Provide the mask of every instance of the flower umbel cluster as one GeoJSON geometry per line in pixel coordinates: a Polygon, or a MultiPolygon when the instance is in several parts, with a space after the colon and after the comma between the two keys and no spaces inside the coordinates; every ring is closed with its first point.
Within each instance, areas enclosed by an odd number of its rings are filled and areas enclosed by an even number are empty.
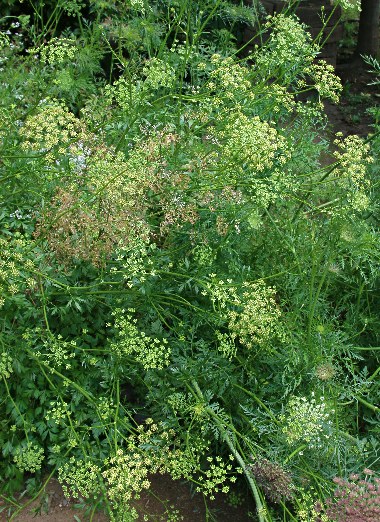
{"type": "Polygon", "coordinates": [[[116,250],[117,255],[116,260],[122,268],[119,270],[111,268],[112,273],[120,272],[128,287],[131,288],[138,282],[142,283],[150,277],[155,276],[155,268],[152,260],[156,247],[155,243],[150,243],[140,238],[136,238],[131,244],[116,250]]]}
{"type": "Polygon", "coordinates": [[[138,86],[130,81],[123,77],[116,81],[115,81],[113,85],[108,85],[105,87],[104,94],[109,104],[115,104],[119,107],[124,111],[128,111],[132,109],[139,104],[142,98],[142,94],[139,90],[138,86]]]}
{"type": "Polygon", "coordinates": [[[318,514],[314,522],[323,522],[325,515],[330,520],[335,522],[377,522],[380,518],[380,478],[375,477],[373,470],[365,469],[363,472],[366,478],[361,480],[359,474],[352,474],[348,480],[338,477],[334,478],[334,482],[337,486],[333,497],[326,499],[323,506],[319,503],[316,504],[315,509],[318,514]]]}
{"type": "Polygon", "coordinates": [[[338,103],[341,92],[343,87],[339,78],[335,73],[334,66],[327,64],[324,60],[320,60],[316,63],[314,63],[304,69],[304,73],[310,76],[314,83],[314,87],[318,92],[321,98],[326,98],[331,99],[334,103],[338,103]]]}
{"type": "Polygon", "coordinates": [[[173,68],[168,64],[161,60],[157,58],[153,58],[148,61],[143,69],[143,73],[146,77],[145,84],[152,89],[156,89],[160,87],[165,87],[169,88],[172,86],[175,79],[175,72],[173,68]]]}
{"type": "MultiPolygon", "coordinates": [[[[228,493],[229,487],[227,484],[228,476],[232,471],[233,468],[231,463],[227,463],[218,455],[214,460],[211,456],[207,458],[208,464],[208,469],[201,475],[197,478],[200,484],[196,489],[196,491],[201,492],[208,496],[212,501],[215,497],[214,494],[220,491],[224,493],[228,493]]],[[[232,456],[230,460],[234,460],[232,456]]]]}
{"type": "Polygon", "coordinates": [[[154,369],[162,369],[169,364],[171,351],[166,338],[160,339],[151,337],[140,331],[136,325],[138,321],[131,316],[136,311],[133,309],[128,309],[128,313],[122,309],[115,309],[112,314],[115,318],[115,327],[117,331],[116,339],[110,345],[111,351],[119,356],[133,356],[138,362],[142,364],[145,370],[154,369]]]}
{"type": "Polygon", "coordinates": [[[33,50],[33,54],[38,53],[40,54],[40,59],[43,64],[47,64],[52,66],[73,61],[77,53],[77,44],[74,39],[62,38],[52,38],[48,43],[40,47],[33,50]]]}
{"type": "Polygon", "coordinates": [[[41,465],[44,458],[44,449],[35,444],[29,442],[26,447],[19,447],[16,451],[14,457],[14,461],[16,465],[20,471],[28,471],[34,473],[41,469],[41,465]]]}
{"type": "MultiPolygon", "coordinates": [[[[45,235],[51,248],[60,260],[69,265],[73,259],[87,260],[96,265],[102,265],[117,246],[127,245],[137,237],[144,237],[148,229],[144,219],[143,177],[139,177],[133,165],[126,162],[123,153],[118,153],[98,143],[91,154],[87,154],[81,170],[74,182],[58,189],[49,207],[43,213],[36,229],[36,236],[45,235]]],[[[78,151],[79,156],[83,157],[83,145],[78,151]]],[[[72,159],[73,144],[70,149],[72,159]]]]}
{"type": "Polygon", "coordinates": [[[57,101],[50,100],[40,107],[35,114],[29,117],[20,131],[20,135],[24,140],[21,147],[26,151],[34,151],[45,155],[47,161],[54,162],[56,157],[53,153],[53,149],[57,148],[58,154],[64,154],[67,150],[69,146],[82,132],[82,123],[65,107],[57,101]]]}
{"type": "Polygon", "coordinates": [[[319,380],[324,381],[329,381],[333,379],[337,372],[335,367],[334,366],[331,362],[327,361],[320,364],[315,368],[315,375],[319,380]]]}
{"type": "Polygon", "coordinates": [[[249,466],[250,470],[256,481],[268,499],[275,503],[279,502],[284,498],[288,499],[292,497],[291,478],[289,474],[278,464],[270,461],[264,458],[254,460],[254,463],[249,466]]]}
{"type": "Polygon", "coordinates": [[[33,261],[30,259],[31,253],[26,254],[26,240],[13,236],[8,239],[0,238],[0,308],[6,304],[7,300],[25,291],[26,286],[34,290],[35,280],[31,277],[31,271],[33,271],[34,265],[33,261]]]}
{"type": "Polygon", "coordinates": [[[305,25],[299,23],[296,17],[287,16],[281,13],[273,17],[268,17],[267,27],[272,31],[268,44],[256,54],[256,64],[265,78],[270,78],[277,75],[285,81],[291,81],[297,72],[297,67],[303,67],[307,64],[312,62],[318,51],[317,46],[312,41],[311,35],[307,33],[305,25]]]}
{"type": "Polygon", "coordinates": [[[236,165],[245,165],[250,171],[258,173],[273,166],[273,162],[275,158],[281,163],[285,163],[289,156],[285,139],[278,134],[277,130],[273,128],[265,121],[261,121],[259,117],[249,118],[243,114],[237,113],[231,117],[224,131],[220,133],[218,137],[223,144],[222,153],[222,161],[227,162],[233,161],[236,169],[236,165]]]}
{"type": "Polygon", "coordinates": [[[127,448],[117,450],[115,455],[105,460],[105,469],[102,474],[107,484],[107,494],[114,505],[128,503],[133,499],[137,499],[143,489],[149,488],[150,484],[148,473],[163,473],[169,470],[169,462],[178,458],[177,450],[173,449],[176,434],[171,430],[166,430],[161,426],[154,423],[152,419],[147,419],[144,425],[138,426],[136,435],[130,435],[127,441],[127,448]]]}
{"type": "Polygon", "coordinates": [[[337,0],[337,3],[341,6],[343,10],[352,9],[359,11],[361,10],[361,0],[337,0]]]}
{"type": "Polygon", "coordinates": [[[244,282],[239,292],[238,287],[232,284],[232,280],[225,281],[216,279],[215,274],[210,274],[211,282],[206,283],[206,289],[202,290],[202,295],[209,295],[214,307],[227,322],[229,330],[229,336],[217,333],[220,349],[228,359],[236,353],[233,344],[236,338],[240,343],[248,348],[265,345],[273,337],[281,334],[281,327],[280,322],[281,312],[275,300],[275,288],[267,286],[263,281],[251,282],[244,282]]]}
{"type": "Polygon", "coordinates": [[[217,133],[216,137],[221,144],[219,157],[215,166],[218,174],[213,174],[213,183],[218,180],[219,172],[223,172],[224,183],[228,180],[230,184],[242,190],[244,194],[249,195],[250,199],[261,206],[267,206],[270,202],[275,200],[277,194],[283,194],[283,189],[288,185],[288,181],[283,173],[284,165],[290,158],[291,152],[285,139],[278,131],[269,124],[258,117],[249,117],[237,111],[227,119],[227,123],[223,129],[217,133]],[[270,170],[270,176],[265,174],[270,170]]]}
{"type": "Polygon", "coordinates": [[[304,397],[293,396],[289,401],[284,414],[279,418],[284,424],[282,430],[286,438],[286,442],[290,445],[303,442],[307,444],[309,448],[319,448],[323,443],[323,439],[328,439],[332,428],[332,424],[330,417],[333,411],[329,411],[327,406],[322,397],[318,404],[314,397],[309,400],[304,397]]]}
{"type": "Polygon", "coordinates": [[[369,154],[370,148],[369,144],[366,144],[363,139],[358,136],[354,135],[349,136],[343,139],[341,133],[337,133],[337,139],[333,142],[337,145],[338,150],[334,152],[334,155],[339,162],[339,165],[335,172],[338,182],[347,193],[346,197],[349,205],[353,210],[358,211],[365,210],[370,202],[366,193],[369,187],[369,181],[366,177],[366,171],[367,167],[373,160],[369,154]]]}
{"type": "Polygon", "coordinates": [[[0,377],[2,377],[6,379],[8,379],[13,372],[12,363],[12,359],[10,355],[3,351],[0,355],[0,377]]]}
{"type": "Polygon", "coordinates": [[[69,409],[68,404],[64,402],[61,403],[57,401],[50,403],[50,408],[45,415],[45,419],[53,422],[57,424],[64,424],[64,420],[68,418],[72,413],[69,409]]]}
{"type": "Polygon", "coordinates": [[[107,489],[108,495],[112,502],[117,503],[123,501],[127,503],[131,500],[139,497],[141,490],[150,488],[150,482],[147,477],[150,470],[149,462],[145,460],[143,455],[139,453],[131,453],[118,449],[115,456],[111,457],[106,463],[107,467],[103,474],[107,484],[107,489]]]}
{"type": "MultiPolygon", "coordinates": [[[[206,88],[211,91],[216,91],[219,96],[225,95],[229,101],[241,101],[243,95],[252,99],[254,95],[251,88],[251,83],[248,76],[248,70],[244,67],[236,63],[231,57],[225,58],[217,54],[212,55],[210,60],[211,64],[214,68],[210,73],[208,82],[206,84],[206,88]]],[[[199,64],[200,70],[204,64],[199,64]]]]}
{"type": "Polygon", "coordinates": [[[58,469],[58,479],[62,487],[66,497],[83,498],[90,498],[96,496],[101,491],[100,474],[100,467],[89,461],[75,459],[73,456],[65,464],[58,469]]]}
{"type": "Polygon", "coordinates": [[[266,286],[262,280],[254,283],[245,282],[243,285],[243,292],[241,302],[242,307],[239,311],[231,310],[227,313],[229,330],[234,337],[238,338],[240,342],[248,348],[265,345],[273,336],[280,333],[280,325],[279,320],[281,316],[281,312],[275,300],[275,289],[271,287],[266,286]]]}
{"type": "Polygon", "coordinates": [[[130,7],[131,8],[140,13],[143,14],[145,13],[145,4],[144,0],[129,0],[127,3],[130,7]]]}
{"type": "Polygon", "coordinates": [[[42,353],[38,352],[38,356],[39,355],[54,368],[58,369],[63,366],[64,366],[66,370],[70,369],[71,365],[70,360],[75,357],[75,351],[76,344],[75,340],[67,342],[62,340],[62,336],[58,335],[56,339],[54,336],[50,336],[47,340],[43,341],[44,350],[42,353]]]}

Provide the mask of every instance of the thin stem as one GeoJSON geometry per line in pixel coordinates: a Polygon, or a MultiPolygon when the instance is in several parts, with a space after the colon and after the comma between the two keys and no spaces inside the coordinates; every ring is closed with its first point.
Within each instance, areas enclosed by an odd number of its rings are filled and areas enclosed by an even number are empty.
{"type": "MultiPolygon", "coordinates": [[[[263,505],[256,484],[245,463],[243,458],[237,450],[233,441],[229,433],[225,429],[219,417],[210,407],[206,407],[205,410],[214,420],[215,424],[230,450],[233,455],[239,464],[245,475],[252,492],[255,499],[259,522],[269,522],[266,509],[263,505]]],[[[203,401],[205,401],[203,395],[196,381],[191,381],[198,397],[203,401]]]]}

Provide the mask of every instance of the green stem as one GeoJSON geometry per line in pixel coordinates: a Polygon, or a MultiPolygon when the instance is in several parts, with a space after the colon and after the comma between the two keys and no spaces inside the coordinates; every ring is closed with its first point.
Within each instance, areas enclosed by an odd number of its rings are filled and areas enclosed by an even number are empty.
{"type": "Polygon", "coordinates": [[[118,445],[118,441],[117,434],[118,430],[117,429],[119,413],[120,399],[120,381],[119,377],[117,377],[116,382],[116,406],[114,422],[114,444],[115,454],[117,453],[118,445]]]}
{"type": "MultiPolygon", "coordinates": [[[[217,414],[209,407],[205,407],[205,411],[215,420],[215,424],[224,440],[227,444],[233,456],[234,456],[245,475],[252,492],[255,499],[259,522],[269,522],[266,512],[266,509],[263,505],[255,482],[252,476],[249,472],[243,458],[237,450],[230,435],[225,429],[217,414]]],[[[191,381],[198,397],[203,401],[204,401],[203,395],[196,381],[191,381]]]]}
{"type": "MultiPolygon", "coordinates": [[[[52,472],[51,472],[38,492],[29,500],[24,504],[19,507],[12,515],[9,520],[9,522],[10,522],[16,518],[18,514],[22,511],[29,505],[35,501],[41,494],[50,480],[53,476],[56,470],[55,466],[52,472]]],[[[70,450],[65,453],[67,454],[70,450]]]]}
{"type": "Polygon", "coordinates": [[[277,420],[277,419],[275,415],[272,412],[255,394],[235,383],[233,385],[243,391],[255,400],[268,414],[271,418],[274,423],[278,425],[282,424],[277,420]]]}
{"type": "Polygon", "coordinates": [[[316,263],[313,263],[312,274],[312,278],[310,286],[310,295],[311,305],[309,313],[308,321],[307,334],[307,346],[310,346],[313,322],[316,308],[319,296],[321,292],[322,287],[324,283],[328,273],[328,269],[332,260],[332,254],[330,254],[324,272],[323,272],[316,290],[314,296],[312,297],[314,283],[316,275],[317,265],[316,263]]]}
{"type": "Polygon", "coordinates": [[[285,464],[291,460],[292,458],[298,454],[300,454],[303,450],[307,448],[307,446],[305,443],[297,448],[284,460],[284,464],[285,464]]]}
{"type": "Polygon", "coordinates": [[[362,404],[368,408],[375,412],[378,412],[380,409],[380,408],[370,403],[361,397],[359,396],[355,396],[355,399],[362,404]]]}
{"type": "Polygon", "coordinates": [[[29,440],[27,427],[27,423],[25,420],[24,416],[21,412],[16,403],[13,399],[10,393],[10,391],[5,377],[3,374],[3,381],[8,395],[10,400],[12,403],[15,410],[18,414],[22,420],[24,427],[24,431],[27,442],[29,443],[29,440]]]}
{"type": "Polygon", "coordinates": [[[353,346],[349,348],[353,350],[364,351],[375,351],[380,350],[380,346],[374,347],[367,347],[357,346],[353,346]]]}

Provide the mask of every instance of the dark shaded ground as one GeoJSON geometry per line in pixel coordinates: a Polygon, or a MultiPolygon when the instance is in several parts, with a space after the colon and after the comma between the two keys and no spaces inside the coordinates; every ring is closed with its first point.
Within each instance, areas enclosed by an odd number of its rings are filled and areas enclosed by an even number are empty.
{"type": "Polygon", "coordinates": [[[325,103],[325,107],[330,123],[330,129],[333,133],[340,131],[344,136],[355,134],[364,137],[373,131],[372,124],[374,119],[367,110],[380,103],[380,86],[368,85],[375,79],[374,75],[368,72],[368,67],[360,58],[346,63],[337,65],[336,72],[341,79],[343,86],[343,91],[340,103],[337,105],[330,103],[325,103]]]}
{"type": "MultiPolygon", "coordinates": [[[[140,515],[139,520],[144,520],[144,514],[150,522],[232,522],[246,522],[254,519],[254,506],[243,498],[248,496],[247,491],[218,496],[215,501],[209,501],[205,502],[202,495],[198,494],[193,495],[188,485],[165,476],[152,476],[151,481],[151,489],[147,492],[143,493],[138,501],[134,502],[134,506],[140,515]],[[238,501],[239,505],[235,507],[232,505],[238,501]]],[[[92,507],[82,505],[82,510],[77,503],[66,499],[60,486],[54,478],[48,485],[44,494],[38,499],[26,506],[18,515],[14,516],[15,508],[7,506],[0,499],[0,509],[5,508],[0,515],[0,522],[7,522],[11,520],[17,522],[69,522],[73,521],[88,522],[106,522],[110,519],[101,512],[92,513],[92,507]]],[[[25,504],[28,500],[21,500],[20,504],[25,504]]]]}

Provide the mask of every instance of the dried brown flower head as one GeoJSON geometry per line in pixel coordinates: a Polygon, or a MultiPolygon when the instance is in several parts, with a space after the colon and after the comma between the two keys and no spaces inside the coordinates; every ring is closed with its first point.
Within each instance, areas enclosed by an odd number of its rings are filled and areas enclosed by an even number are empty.
{"type": "Polygon", "coordinates": [[[315,374],[317,378],[323,381],[327,381],[332,380],[336,373],[336,370],[333,365],[329,362],[326,362],[319,365],[315,368],[315,374]]]}
{"type": "Polygon", "coordinates": [[[255,479],[258,485],[262,490],[265,496],[271,501],[278,504],[283,498],[288,498],[292,497],[291,477],[278,463],[272,462],[264,458],[255,460],[253,464],[250,467],[251,472],[255,479]]]}
{"type": "Polygon", "coordinates": [[[363,471],[367,478],[361,480],[359,474],[352,474],[347,480],[340,477],[334,478],[334,482],[337,486],[332,497],[326,499],[323,507],[320,503],[315,506],[315,510],[319,515],[315,522],[321,522],[327,514],[329,520],[340,522],[378,522],[380,519],[380,478],[376,477],[373,471],[366,468],[363,471]]]}

